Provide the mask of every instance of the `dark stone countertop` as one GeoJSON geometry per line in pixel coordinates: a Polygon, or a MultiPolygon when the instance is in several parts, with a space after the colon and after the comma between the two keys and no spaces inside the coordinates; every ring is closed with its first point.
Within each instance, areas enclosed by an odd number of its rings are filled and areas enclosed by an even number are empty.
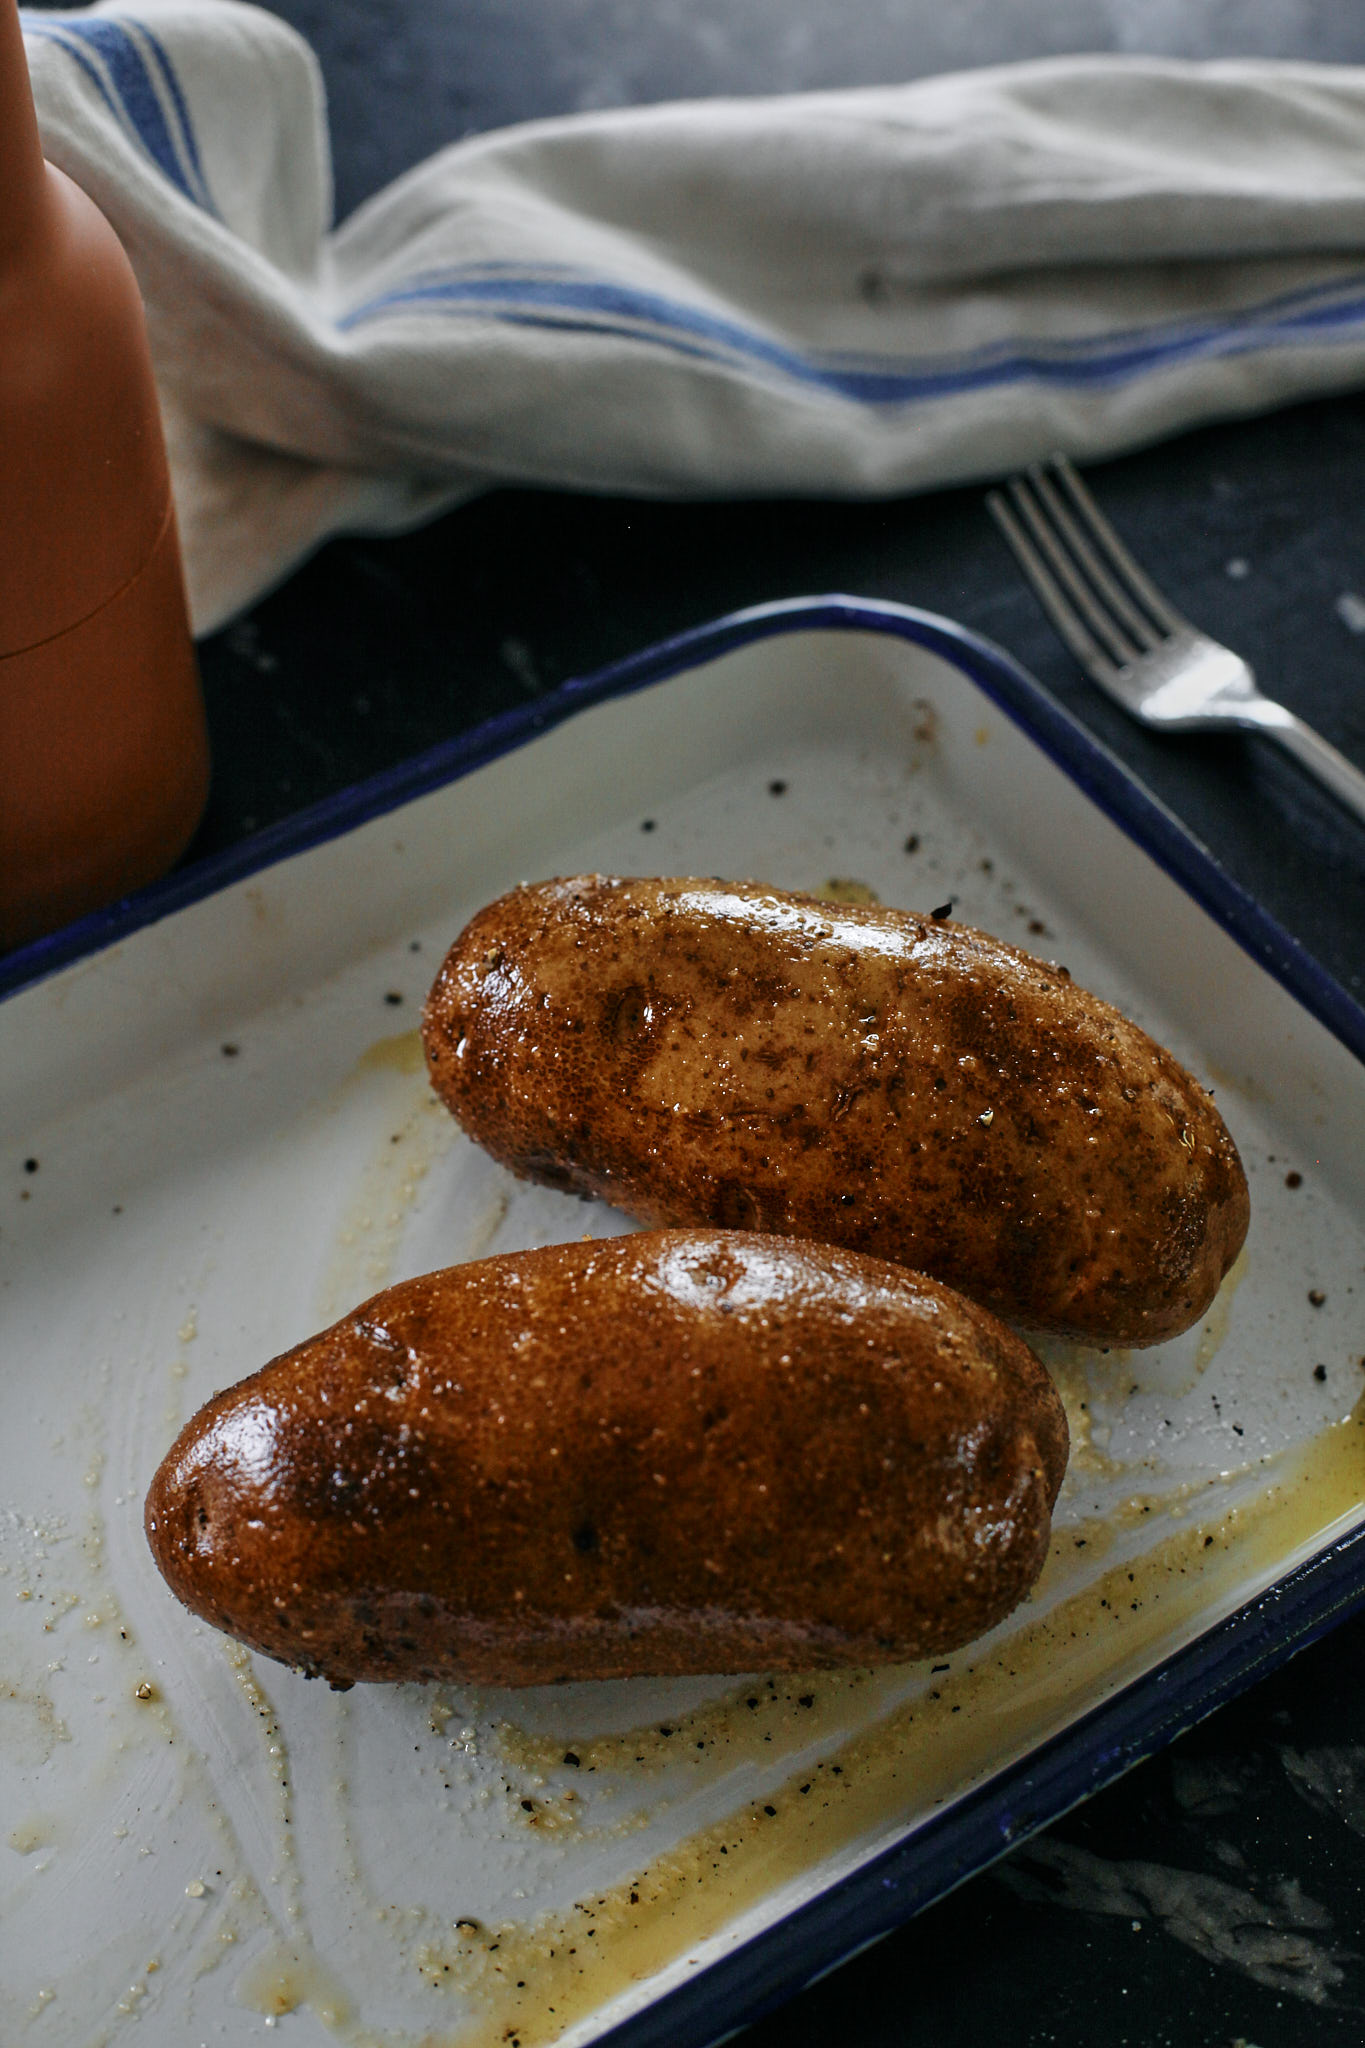
{"type": "MultiPolygon", "coordinates": [[[[899,599],[954,616],[1008,647],[1141,777],[1354,995],[1365,977],[1365,836],[1268,747],[1237,738],[1161,739],[1138,729],[1090,688],[1053,639],[972,490],[871,505],[804,502],[666,505],[501,490],[402,540],[336,543],[203,650],[218,779],[195,854],[206,854],[500,709],[675,631],[752,601],[834,589],[899,599]]],[[[1087,2048],[1344,2048],[1365,2038],[1361,1871],[1365,1856],[1365,1620],[1357,1618],[903,1930],[755,2025],[752,2048],[803,2048],[838,2036],[859,2048],[1035,2048],[1084,2042],[1087,2048]]],[[[1331,0],[1265,0],[1183,9],[1152,0],[970,0],[938,9],[872,0],[286,0],[279,8],[318,48],[331,95],[340,214],[424,153],[463,134],[527,116],[674,97],[857,84],[1075,49],[1365,60],[1365,14],[1331,0]]],[[[1344,594],[1364,592],[1365,393],[1197,432],[1092,472],[1108,510],[1185,612],[1248,656],[1266,688],[1365,765],[1365,639],[1344,594]]]]}

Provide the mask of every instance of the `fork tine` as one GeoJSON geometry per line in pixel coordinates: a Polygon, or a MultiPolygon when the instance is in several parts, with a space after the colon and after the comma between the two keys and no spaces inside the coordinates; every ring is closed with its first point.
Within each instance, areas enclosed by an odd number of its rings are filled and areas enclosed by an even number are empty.
{"type": "Polygon", "coordinates": [[[1108,568],[1126,581],[1128,589],[1150,616],[1151,620],[1167,634],[1188,630],[1188,623],[1168,602],[1124,546],[1069,460],[1064,455],[1056,454],[1046,467],[1066,491],[1073,507],[1105,554],[1108,568]]]}
{"type": "Polygon", "coordinates": [[[1127,637],[1120,623],[1104,608],[1090,582],[1081,574],[1051,522],[1048,508],[1036,491],[1041,473],[1035,469],[1009,480],[1008,489],[1014,508],[1028,529],[1034,543],[1045,559],[1055,582],[1099,642],[1110,661],[1125,667],[1150,645],[1150,632],[1127,637]]]}
{"type": "MultiPolygon", "coordinates": [[[[1061,458],[1053,458],[1052,465],[1032,467],[1028,479],[1070,554],[1074,567],[1126,632],[1140,653],[1150,652],[1164,638],[1164,622],[1157,622],[1140,610],[1112,572],[1102,551],[1107,541],[1117,545],[1112,534],[1084,531],[1053,475],[1061,458]]],[[[1089,512],[1099,517],[1092,500],[1089,512]]]]}
{"type": "Polygon", "coordinates": [[[1118,671],[1108,653],[1086,628],[1003,493],[994,490],[988,493],[985,502],[1057,633],[1079,663],[1093,675],[1111,677],[1118,671]]]}

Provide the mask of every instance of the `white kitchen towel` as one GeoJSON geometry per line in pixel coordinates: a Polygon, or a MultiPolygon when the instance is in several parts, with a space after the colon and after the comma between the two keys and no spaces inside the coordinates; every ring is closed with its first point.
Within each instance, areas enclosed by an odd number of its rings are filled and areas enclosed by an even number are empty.
{"type": "Polygon", "coordinates": [[[90,10],[23,17],[46,152],[96,199],[128,247],[149,307],[197,631],[221,624],[335,532],[397,530],[500,481],[674,497],[761,494],[879,495],[995,475],[1056,449],[1091,459],[1187,426],[1365,382],[1365,70],[1282,62],[1070,57],[885,87],[617,110],[540,121],[460,141],[409,172],[333,229],[325,100],[314,55],[289,26],[236,0],[107,0],[90,10]]]}

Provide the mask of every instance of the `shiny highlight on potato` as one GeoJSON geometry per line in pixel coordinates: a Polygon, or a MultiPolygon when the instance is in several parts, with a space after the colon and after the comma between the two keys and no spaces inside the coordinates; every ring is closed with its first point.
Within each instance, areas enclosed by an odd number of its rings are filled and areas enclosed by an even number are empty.
{"type": "Polygon", "coordinates": [[[792,1670],[915,1659],[950,1650],[992,1627],[1026,1595],[1042,1566],[1068,1449],[1064,1409],[1046,1373],[1025,1345],[985,1311],[920,1275],[846,1251],[762,1235],[701,1230],[656,1232],[506,1254],[403,1282],[215,1398],[186,1427],[157,1472],[146,1501],[147,1538],[168,1585],[193,1612],[267,1655],[331,1680],[438,1680],[503,1685],[652,1674],[792,1670]]]}
{"type": "Polygon", "coordinates": [[[452,948],[426,1002],[423,1033],[432,1085],[467,1132],[518,1175],[609,1201],[646,1224],[735,1226],[835,1243],[932,1273],[1019,1325],[1101,1344],[1149,1345],[1177,1335],[1204,1314],[1247,1234],[1249,1194],[1235,1146],[1209,1095],[1168,1052],[1106,1002],[1074,986],[1066,972],[972,928],[887,907],[834,904],[749,883],[583,876],[518,887],[477,914],[452,948]]]}

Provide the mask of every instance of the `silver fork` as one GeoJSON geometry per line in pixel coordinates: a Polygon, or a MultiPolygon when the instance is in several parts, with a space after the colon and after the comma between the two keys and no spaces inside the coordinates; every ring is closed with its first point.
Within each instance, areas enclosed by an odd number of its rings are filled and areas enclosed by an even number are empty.
{"type": "Polygon", "coordinates": [[[988,494],[986,502],[1059,636],[1093,680],[1134,717],[1151,726],[1172,732],[1233,726],[1254,729],[1279,742],[1354,815],[1365,823],[1365,774],[1289,709],[1260,693],[1249,665],[1231,650],[1196,629],[1171,606],[1123,546],[1068,460],[1058,455],[988,494]]]}

